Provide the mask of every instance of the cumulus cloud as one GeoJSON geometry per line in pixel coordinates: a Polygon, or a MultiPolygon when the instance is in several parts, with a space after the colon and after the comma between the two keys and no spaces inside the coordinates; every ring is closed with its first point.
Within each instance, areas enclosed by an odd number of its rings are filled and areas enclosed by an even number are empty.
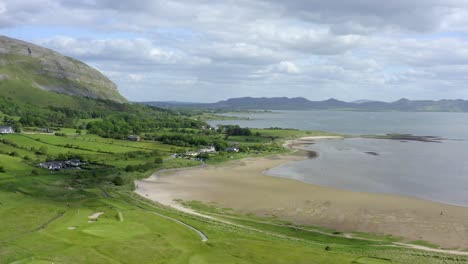
{"type": "Polygon", "coordinates": [[[141,0],[99,0],[29,0],[25,1],[3,0],[0,4],[0,33],[24,39],[56,50],[66,55],[78,58],[101,70],[119,85],[120,90],[131,100],[163,100],[212,101],[238,96],[304,96],[313,99],[325,99],[331,97],[349,100],[365,98],[391,100],[401,97],[416,98],[447,98],[466,97],[465,84],[468,73],[468,2],[461,0],[403,0],[385,1],[363,0],[300,0],[290,1],[268,0],[211,1],[205,0],[175,0],[171,1],[141,0]]]}

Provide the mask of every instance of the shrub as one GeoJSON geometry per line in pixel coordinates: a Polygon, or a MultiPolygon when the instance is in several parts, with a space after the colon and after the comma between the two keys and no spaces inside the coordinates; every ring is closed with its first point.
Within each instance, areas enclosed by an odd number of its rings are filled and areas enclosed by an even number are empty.
{"type": "Polygon", "coordinates": [[[198,155],[197,157],[203,160],[206,160],[210,158],[208,157],[210,157],[208,153],[204,152],[199,154],[198,155]]]}
{"type": "Polygon", "coordinates": [[[38,154],[42,155],[46,155],[48,153],[48,149],[47,146],[44,146],[40,147],[40,148],[37,153],[38,154]]]}
{"type": "Polygon", "coordinates": [[[124,181],[122,177],[121,176],[117,176],[113,179],[112,183],[117,186],[121,186],[124,185],[124,181]]]}
{"type": "Polygon", "coordinates": [[[3,166],[0,166],[0,173],[5,173],[6,172],[3,166]]]}

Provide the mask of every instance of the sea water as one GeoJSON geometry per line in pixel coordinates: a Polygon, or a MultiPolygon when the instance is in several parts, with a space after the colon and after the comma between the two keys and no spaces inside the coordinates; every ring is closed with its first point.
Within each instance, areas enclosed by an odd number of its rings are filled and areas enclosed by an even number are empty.
{"type": "Polygon", "coordinates": [[[319,153],[318,158],[288,163],[268,171],[270,175],[295,179],[312,184],[363,192],[371,192],[401,195],[457,205],[468,206],[468,113],[427,113],[381,112],[307,111],[275,111],[266,113],[257,113],[233,114],[251,118],[248,120],[235,120],[211,121],[210,125],[223,124],[237,124],[243,127],[261,128],[276,127],[327,131],[357,135],[370,134],[403,133],[428,136],[438,136],[446,139],[438,143],[411,141],[389,140],[356,138],[340,140],[322,140],[306,147],[319,153]]]}

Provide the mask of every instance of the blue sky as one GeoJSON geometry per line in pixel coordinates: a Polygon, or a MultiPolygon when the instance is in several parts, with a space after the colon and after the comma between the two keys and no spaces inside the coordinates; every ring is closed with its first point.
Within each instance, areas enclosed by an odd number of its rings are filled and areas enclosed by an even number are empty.
{"type": "Polygon", "coordinates": [[[430,0],[396,1],[352,0],[344,1],[332,0],[327,1],[309,0],[282,1],[270,0],[209,1],[101,0],[74,1],[70,0],[3,0],[0,4],[0,34],[24,40],[53,49],[65,55],[77,58],[100,70],[118,85],[122,94],[132,101],[163,101],[167,100],[212,102],[232,97],[251,96],[301,96],[313,100],[336,98],[344,100],[370,99],[390,101],[404,97],[414,99],[468,98],[468,2],[455,0],[440,1],[430,0]]]}

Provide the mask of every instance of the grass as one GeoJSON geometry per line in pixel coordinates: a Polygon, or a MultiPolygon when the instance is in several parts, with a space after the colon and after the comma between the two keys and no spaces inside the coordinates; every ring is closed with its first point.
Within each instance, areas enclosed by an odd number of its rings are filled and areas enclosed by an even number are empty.
{"type": "Polygon", "coordinates": [[[222,115],[211,113],[205,113],[207,112],[200,114],[192,116],[192,118],[199,120],[205,121],[210,120],[246,120],[249,118],[234,116],[230,116],[222,115]]]}
{"type": "MultiPolygon", "coordinates": [[[[4,152],[18,151],[19,156],[11,156],[4,153],[0,154],[0,166],[4,167],[5,172],[0,173],[0,216],[2,227],[0,231],[0,263],[207,263],[328,263],[333,264],[352,263],[371,264],[394,263],[466,263],[468,258],[394,247],[386,247],[390,242],[384,238],[379,242],[375,242],[330,235],[333,231],[310,227],[295,227],[277,219],[255,217],[235,214],[232,210],[195,202],[191,205],[196,209],[233,223],[234,225],[186,214],[149,201],[133,193],[131,185],[113,186],[112,181],[118,174],[130,183],[133,179],[147,177],[155,170],[201,165],[198,161],[182,159],[166,159],[162,165],[156,165],[147,171],[125,172],[122,168],[129,164],[144,164],[154,160],[153,151],[157,149],[161,156],[167,157],[172,146],[150,142],[132,142],[100,138],[92,135],[82,135],[63,137],[48,135],[10,135],[2,137],[13,141],[18,147],[0,144],[4,152]],[[35,167],[36,160],[44,159],[44,155],[36,155],[34,150],[46,145],[49,153],[58,154],[73,152],[103,162],[83,169],[57,172],[52,173],[35,167]],[[206,243],[192,230],[172,220],[156,215],[153,211],[177,219],[202,231],[209,237],[206,243]],[[89,222],[88,217],[97,212],[104,212],[96,222],[89,222]],[[23,156],[31,156],[32,161],[23,160],[23,156]],[[136,151],[142,151],[137,155],[128,156],[136,151]],[[79,148],[68,148],[69,144],[79,148]]],[[[257,155],[253,153],[236,153],[231,155],[234,159],[257,155]]],[[[290,136],[299,135],[294,132],[271,132],[290,136]]],[[[231,157],[223,157],[210,162],[222,162],[231,157]]],[[[265,151],[258,155],[269,155],[277,150],[265,151]]]]}
{"type": "Polygon", "coordinates": [[[351,262],[354,264],[389,264],[393,263],[391,260],[387,259],[377,258],[363,257],[351,262]]]}
{"type": "Polygon", "coordinates": [[[210,155],[210,158],[205,162],[208,164],[219,164],[228,161],[237,160],[245,158],[254,157],[262,157],[277,154],[287,153],[290,151],[285,149],[279,148],[271,148],[273,149],[269,149],[260,151],[238,152],[233,152],[229,153],[219,154],[210,155]]]}
{"type": "Polygon", "coordinates": [[[341,134],[327,132],[321,131],[307,131],[292,129],[251,129],[254,134],[258,133],[263,137],[286,139],[293,139],[302,137],[317,136],[340,136],[341,134]]]}
{"type": "Polygon", "coordinates": [[[35,135],[25,135],[24,137],[30,138],[45,144],[55,146],[62,147],[60,148],[66,147],[76,149],[84,150],[94,152],[102,152],[115,154],[116,153],[123,153],[130,152],[138,150],[147,150],[136,147],[128,147],[124,145],[115,144],[107,143],[102,141],[92,140],[88,140],[71,137],[52,136],[48,135],[41,135],[37,134],[35,135]]]}
{"type": "MultiPolygon", "coordinates": [[[[57,78],[52,72],[46,71],[40,58],[10,54],[1,54],[0,57],[4,62],[0,67],[0,71],[11,78],[0,82],[0,94],[9,97],[15,98],[23,102],[33,103],[31,104],[54,105],[59,104],[80,107],[79,103],[90,100],[83,100],[70,96],[52,95],[46,96],[47,92],[37,88],[37,84],[47,87],[61,87],[69,91],[79,91],[101,96],[121,102],[126,101],[118,92],[108,89],[101,84],[104,78],[96,79],[94,71],[92,68],[84,70],[87,66],[75,60],[68,58],[70,62],[83,69],[80,74],[80,82],[70,78],[57,78]]],[[[44,59],[51,61],[55,55],[47,54],[44,59]]],[[[61,70],[68,71],[72,71],[74,67],[68,68],[66,67],[61,70]]]]}
{"type": "Polygon", "coordinates": [[[408,243],[412,244],[426,247],[433,248],[437,249],[441,247],[435,244],[430,243],[426,241],[420,240],[414,240],[416,241],[412,241],[408,243]]]}

